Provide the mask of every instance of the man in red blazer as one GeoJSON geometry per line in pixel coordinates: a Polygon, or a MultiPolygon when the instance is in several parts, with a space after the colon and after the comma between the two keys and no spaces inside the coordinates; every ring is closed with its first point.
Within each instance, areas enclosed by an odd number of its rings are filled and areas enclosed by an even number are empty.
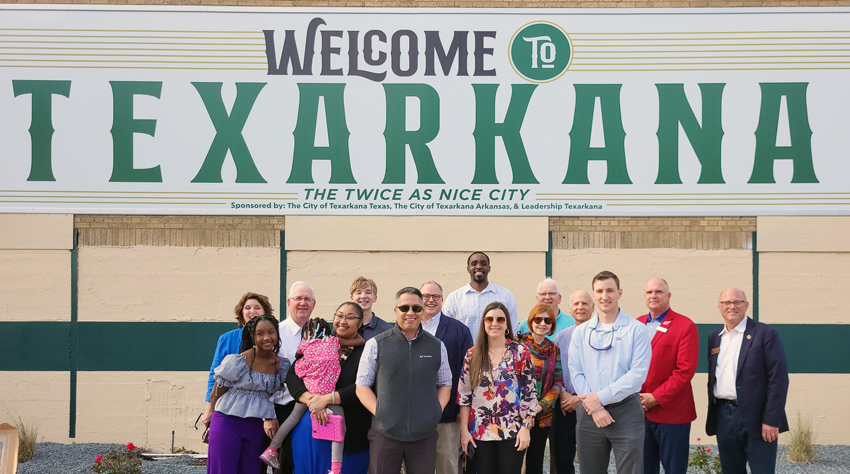
{"type": "Polygon", "coordinates": [[[644,447],[644,474],[658,474],[660,462],[667,474],[685,474],[688,466],[690,423],[697,418],[691,384],[698,362],[699,348],[697,327],[690,319],[670,309],[670,291],[667,282],[660,278],[652,278],[645,284],[645,301],[650,313],[637,319],[651,332],[652,357],[648,375],[641,389],[640,399],[646,413],[644,447]]]}

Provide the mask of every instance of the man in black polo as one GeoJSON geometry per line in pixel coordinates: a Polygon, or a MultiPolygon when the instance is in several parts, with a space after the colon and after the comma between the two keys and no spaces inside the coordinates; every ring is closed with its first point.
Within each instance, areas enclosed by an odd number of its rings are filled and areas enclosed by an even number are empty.
{"type": "Polygon", "coordinates": [[[368,436],[370,443],[370,474],[398,474],[403,461],[408,474],[433,474],[435,470],[437,429],[443,410],[449,401],[452,383],[446,348],[442,342],[421,328],[423,301],[421,291],[407,286],[396,293],[396,326],[366,342],[359,366],[356,382],[356,392],[361,402],[374,416],[368,436]],[[380,397],[381,403],[379,408],[377,401],[380,397]]]}

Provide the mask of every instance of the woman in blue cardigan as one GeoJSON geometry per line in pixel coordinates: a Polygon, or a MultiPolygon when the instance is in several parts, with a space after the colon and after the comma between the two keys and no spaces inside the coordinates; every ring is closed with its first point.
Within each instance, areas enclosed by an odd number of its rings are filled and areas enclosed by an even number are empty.
{"type": "Polygon", "coordinates": [[[243,329],[247,321],[259,316],[273,314],[273,308],[266,296],[252,292],[248,292],[242,296],[239,302],[234,309],[235,317],[238,327],[221,335],[218,340],[210,370],[206,395],[207,408],[201,419],[205,424],[210,420],[215,408],[210,403],[210,396],[214,383],[214,371],[227,355],[239,353],[243,329]]]}

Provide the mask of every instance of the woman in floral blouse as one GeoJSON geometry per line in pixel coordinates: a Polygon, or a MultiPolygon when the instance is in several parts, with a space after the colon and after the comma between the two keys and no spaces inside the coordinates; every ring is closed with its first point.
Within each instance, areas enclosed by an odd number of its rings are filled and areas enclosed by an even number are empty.
{"type": "Polygon", "coordinates": [[[545,448],[552,424],[553,408],[556,404],[563,385],[558,347],[551,341],[547,340],[545,336],[554,334],[555,328],[555,316],[551,307],[545,303],[540,303],[532,308],[528,318],[529,333],[519,335],[518,341],[526,347],[532,355],[538,402],[541,410],[535,419],[534,424],[530,431],[531,439],[526,456],[526,474],[542,474],[545,448]]]}
{"type": "Polygon", "coordinates": [[[469,421],[468,429],[461,430],[461,446],[466,454],[469,443],[476,448],[474,461],[478,473],[497,474],[520,474],[524,453],[530,442],[530,430],[538,405],[534,376],[534,366],[530,353],[524,346],[513,341],[512,326],[507,308],[502,303],[496,302],[485,307],[475,346],[469,350],[465,358],[458,388],[458,400],[460,407],[460,419],[469,421]]]}

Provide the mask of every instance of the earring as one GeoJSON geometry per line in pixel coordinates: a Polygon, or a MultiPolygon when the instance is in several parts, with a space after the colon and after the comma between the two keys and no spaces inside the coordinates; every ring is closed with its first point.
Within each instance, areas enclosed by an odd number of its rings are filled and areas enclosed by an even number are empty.
{"type": "Polygon", "coordinates": [[[509,336],[510,334],[509,335],[509,331],[507,328],[505,331],[505,336],[509,336]]]}

